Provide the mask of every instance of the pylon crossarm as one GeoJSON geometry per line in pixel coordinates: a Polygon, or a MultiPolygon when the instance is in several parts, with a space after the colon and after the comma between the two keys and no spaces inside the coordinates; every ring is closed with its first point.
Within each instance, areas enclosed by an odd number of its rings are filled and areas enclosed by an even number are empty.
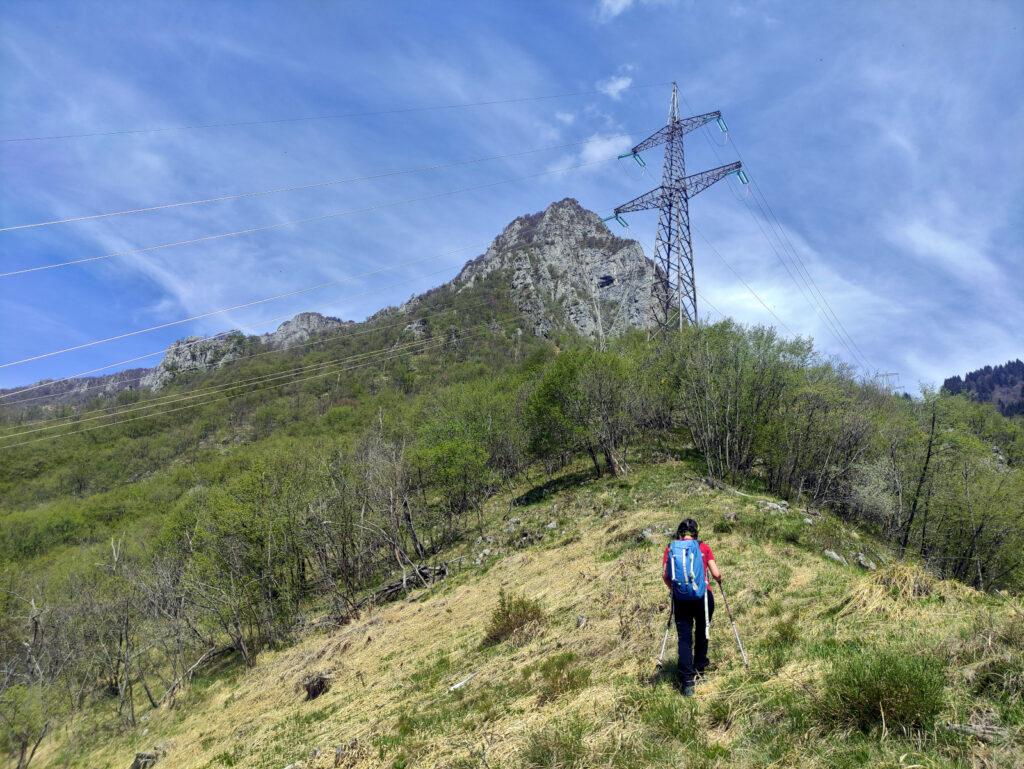
{"type": "Polygon", "coordinates": [[[635,146],[633,148],[629,154],[634,155],[665,143],[672,134],[672,125],[666,125],[644,140],[635,146]]]}
{"type": "Polygon", "coordinates": [[[705,114],[674,121],[663,127],[635,146],[629,154],[635,155],[646,150],[662,145],[672,137],[681,137],[710,122],[722,119],[719,110],[705,114]]]}
{"type": "Polygon", "coordinates": [[[654,209],[658,208],[662,205],[665,193],[663,187],[660,186],[614,209],[614,216],[618,216],[624,213],[654,209]]]}
{"type": "Polygon", "coordinates": [[[742,166],[741,162],[737,161],[732,163],[685,177],[680,183],[685,189],[687,197],[691,198],[730,174],[739,172],[742,166]]]}
{"type": "Polygon", "coordinates": [[[684,135],[713,121],[721,120],[721,114],[719,110],[687,118],[678,121],[678,126],[677,130],[680,134],[684,135]]]}

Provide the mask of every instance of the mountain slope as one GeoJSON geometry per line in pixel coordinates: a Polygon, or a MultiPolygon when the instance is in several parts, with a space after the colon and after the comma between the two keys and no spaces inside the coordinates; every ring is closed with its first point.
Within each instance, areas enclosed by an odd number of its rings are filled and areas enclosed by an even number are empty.
{"type": "MultiPolygon", "coordinates": [[[[370,321],[412,313],[429,297],[451,290],[467,292],[491,275],[507,280],[515,307],[531,321],[531,332],[540,337],[567,330],[594,339],[614,336],[629,328],[650,328],[654,320],[656,269],[637,242],[615,237],[598,216],[569,198],[550,204],[544,211],[519,217],[505,228],[484,254],[468,262],[454,280],[418,296],[398,308],[386,308],[371,316],[370,321]]],[[[174,382],[187,381],[222,368],[256,352],[290,349],[315,339],[328,337],[361,324],[304,311],[282,324],[274,331],[258,336],[247,336],[239,331],[227,331],[211,337],[189,337],[173,342],[156,368],[131,370],[98,377],[79,377],[50,384],[36,383],[21,402],[17,395],[0,403],[2,410],[12,414],[27,408],[51,409],[64,405],[78,406],[127,391],[140,390],[158,392],[174,382]]],[[[4,396],[22,388],[0,390],[4,396]]]]}
{"type": "Polygon", "coordinates": [[[448,579],[364,614],[342,628],[314,630],[289,649],[261,654],[258,668],[245,674],[236,668],[199,681],[175,708],[147,712],[144,729],[120,736],[89,732],[88,722],[77,723],[46,747],[38,765],[123,769],[140,750],[159,753],[158,769],[382,767],[654,767],[1021,766],[1019,747],[1005,741],[1024,723],[1021,608],[955,583],[938,582],[913,567],[894,565],[885,547],[835,518],[706,488],[688,465],[674,462],[640,469],[626,478],[586,481],[573,474],[488,504],[486,529],[460,549],[443,555],[456,571],[448,579]],[[659,574],[661,548],[680,517],[697,516],[726,576],[728,596],[751,657],[751,669],[742,668],[720,595],[711,644],[715,668],[693,702],[682,699],[666,675],[650,679],[667,609],[659,574]],[[925,741],[901,731],[908,711],[893,707],[862,730],[843,719],[860,711],[835,712],[829,687],[850,671],[850,661],[896,654],[898,670],[885,670],[884,686],[937,720],[996,735],[991,743],[938,726],[925,741]],[[487,621],[503,589],[541,601],[543,617],[495,646],[481,647],[487,621]],[[330,677],[329,691],[307,702],[299,684],[314,672],[330,677]],[[942,689],[930,699],[915,690],[915,675],[939,675],[942,689]],[[832,549],[848,566],[822,555],[832,549]]]}
{"type": "Polygon", "coordinates": [[[943,389],[954,395],[963,393],[977,401],[993,403],[1005,417],[1024,413],[1024,361],[1017,359],[1001,365],[985,367],[968,373],[962,378],[958,375],[946,379],[943,384],[943,389]]]}

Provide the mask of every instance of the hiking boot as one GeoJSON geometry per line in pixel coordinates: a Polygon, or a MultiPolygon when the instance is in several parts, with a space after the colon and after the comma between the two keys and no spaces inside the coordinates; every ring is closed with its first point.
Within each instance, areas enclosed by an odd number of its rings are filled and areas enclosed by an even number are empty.
{"type": "Polygon", "coordinates": [[[687,697],[691,697],[695,696],[695,690],[693,684],[684,685],[683,692],[683,696],[687,697]]]}

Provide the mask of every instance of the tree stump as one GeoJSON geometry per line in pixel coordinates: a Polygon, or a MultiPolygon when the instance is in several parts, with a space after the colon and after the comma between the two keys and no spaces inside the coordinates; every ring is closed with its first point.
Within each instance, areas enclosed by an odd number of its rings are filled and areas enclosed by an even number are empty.
{"type": "Polygon", "coordinates": [[[155,766],[159,758],[159,754],[156,752],[141,752],[136,754],[136,755],[130,769],[150,769],[155,766]]]}
{"type": "Polygon", "coordinates": [[[330,677],[322,673],[318,673],[307,677],[302,682],[302,686],[306,692],[306,697],[307,701],[316,699],[330,689],[330,677]]]}

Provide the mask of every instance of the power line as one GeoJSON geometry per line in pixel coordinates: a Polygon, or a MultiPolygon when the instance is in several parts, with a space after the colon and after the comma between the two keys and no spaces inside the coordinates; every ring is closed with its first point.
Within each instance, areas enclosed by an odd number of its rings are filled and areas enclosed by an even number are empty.
{"type": "Polygon", "coordinates": [[[630,136],[628,132],[613,135],[592,137],[588,139],[503,154],[499,154],[457,161],[427,165],[360,176],[347,177],[289,186],[278,187],[262,190],[216,196],[186,201],[173,202],[88,215],[80,215],[51,220],[0,227],[0,233],[63,224],[90,221],[132,214],[151,212],[291,192],[301,191],[358,182],[377,180],[392,177],[467,166],[497,160],[523,157],[528,155],[583,146],[591,143],[630,136]]]}
{"type": "MultiPolygon", "coordinates": [[[[116,417],[125,414],[157,408],[191,400],[220,392],[241,388],[246,385],[264,383],[315,370],[332,365],[337,361],[331,359],[294,367],[288,370],[259,375],[227,384],[217,385],[213,384],[198,388],[185,393],[174,393],[156,397],[144,403],[127,405],[122,408],[68,418],[66,422],[59,422],[62,418],[41,420],[50,424],[36,424],[29,429],[0,435],[0,440],[49,430],[60,427],[116,417]]],[[[355,360],[376,354],[380,351],[369,351],[348,356],[344,360],[355,360]]],[[[350,337],[375,331],[382,327],[371,327],[346,336],[350,337]]],[[[389,350],[401,350],[422,340],[416,340],[395,346],[389,350]]],[[[269,350],[249,357],[255,357],[279,351],[269,350]]],[[[29,425],[19,425],[16,427],[25,427],[29,425]]],[[[402,323],[409,322],[406,318],[402,323]]]]}
{"type": "Polygon", "coordinates": [[[393,269],[444,256],[471,248],[479,248],[479,245],[463,247],[439,254],[408,261],[346,278],[346,281],[339,280],[325,281],[314,285],[251,301],[202,313],[189,317],[126,332],[106,338],[99,339],[5,363],[0,364],[0,369],[51,357],[62,354],[167,328],[239,309],[243,309],[277,300],[307,293],[333,285],[338,285],[354,278],[363,278],[393,269]]]}
{"type": "MultiPolygon", "coordinates": [[[[84,378],[91,374],[111,368],[165,354],[169,348],[165,346],[158,350],[58,379],[44,381],[0,395],[0,400],[45,387],[76,379],[84,378]]],[[[391,288],[410,283],[421,278],[439,274],[451,269],[451,264],[442,268],[419,276],[415,279],[399,281],[380,287],[342,297],[346,299],[378,293],[385,288],[391,288]]],[[[189,341],[181,340],[175,343],[179,350],[202,344],[235,333],[236,329],[230,329],[189,341]]],[[[5,405],[13,406],[36,400],[58,397],[64,393],[54,392],[47,394],[18,399],[5,405]]],[[[238,356],[233,362],[289,349],[295,345],[289,345],[253,355],[238,356]]],[[[264,324],[294,318],[295,311],[260,321],[264,324]]],[[[76,392],[108,386],[104,381],[80,389],[76,392]]],[[[144,376],[121,380],[127,382],[140,381],[144,376]]],[[[253,328],[255,323],[240,324],[240,328],[253,328]]],[[[316,342],[307,342],[301,344],[311,344],[316,342]]],[[[322,340],[332,338],[328,336],[322,340]]]]}
{"type": "Polygon", "coordinates": [[[741,282],[755,298],[787,332],[794,336],[798,336],[772,309],[725,258],[721,254],[718,250],[696,225],[692,225],[694,229],[711,250],[741,282]]]}
{"type": "MultiPolygon", "coordinates": [[[[30,142],[170,132],[205,129],[254,126],[393,115],[427,112],[534,102],[591,95],[603,93],[601,88],[559,94],[511,98],[416,107],[395,108],[391,109],[259,120],[210,123],[148,128],[126,129],[85,133],[7,138],[0,139],[0,143],[30,142]]],[[[654,84],[630,85],[624,90],[639,90],[663,86],[668,83],[652,83],[654,84]]]]}
{"type": "MultiPolygon", "coordinates": [[[[110,409],[103,406],[91,412],[83,412],[70,416],[58,416],[19,423],[13,427],[36,427],[23,433],[7,433],[0,436],[6,438],[61,426],[60,421],[65,425],[118,415],[132,411],[164,405],[192,397],[194,393],[203,393],[221,389],[224,385],[209,384],[183,393],[171,393],[155,397],[143,404],[128,404],[120,408],[110,409]]],[[[238,363],[267,355],[282,353],[289,350],[333,342],[342,341],[426,319],[450,310],[450,305],[441,305],[438,309],[422,314],[418,317],[406,316],[392,323],[367,325],[355,330],[350,329],[334,334],[324,334],[316,338],[233,358],[228,364],[232,366],[238,363]]],[[[229,386],[234,386],[263,379],[277,374],[264,374],[238,381],[229,386]]],[[[465,306],[461,309],[473,309],[490,305],[486,300],[465,306]]],[[[292,370],[299,370],[324,364],[319,363],[300,366],[292,370]]],[[[144,377],[139,377],[128,381],[139,381],[144,377]]],[[[14,406],[22,401],[14,401],[14,406]]]]}
{"type": "MultiPolygon", "coordinates": [[[[0,450],[8,449],[42,441],[88,432],[142,419],[155,418],[197,406],[204,405],[229,396],[221,394],[206,401],[202,401],[151,414],[145,414],[117,421],[109,424],[97,425],[77,430],[34,438],[16,443],[0,446],[0,450]]],[[[376,362],[385,361],[411,350],[403,350],[396,354],[391,354],[391,351],[381,351],[384,355],[378,360],[356,364],[350,368],[334,369],[317,373],[310,376],[292,380],[288,382],[275,383],[252,389],[247,392],[257,392],[284,384],[295,384],[325,376],[371,365],[376,362]]],[[[447,339],[442,338],[437,340],[420,341],[424,346],[418,352],[423,352],[436,346],[442,346],[449,343],[447,339]]],[[[490,329],[490,322],[487,328],[474,334],[463,335],[460,339],[470,339],[484,334],[490,329]]]]}
{"type": "MultiPolygon", "coordinates": [[[[817,293],[824,305],[855,350],[860,359],[870,367],[870,363],[859,348],[853,336],[849,333],[815,280],[793,244],[786,230],[779,220],[755,178],[753,184],[756,195],[761,198],[770,215],[769,221],[774,223],[776,228],[788,246],[790,252],[796,263],[803,271],[810,284],[817,293]]],[[[742,158],[740,151],[730,135],[729,139],[733,144],[738,156],[742,158]]]]}
{"type": "MultiPolygon", "coordinates": [[[[804,264],[790,244],[792,254],[790,258],[794,260],[794,266],[800,279],[795,276],[758,217],[751,208],[748,202],[744,199],[744,204],[776,257],[807,302],[823,320],[835,338],[847,351],[855,362],[865,369],[866,374],[870,372],[870,365],[856,346],[855,342],[828,303],[804,264]],[[814,296],[814,291],[811,287],[812,283],[817,288],[821,301],[814,296]],[[799,269],[798,264],[803,266],[803,274],[799,269]]],[[[770,227],[774,226],[785,235],[785,230],[769,207],[766,211],[767,200],[752,174],[752,183],[756,193],[754,199],[770,227]],[[765,200],[763,205],[761,199],[765,200]]],[[[710,138],[705,128],[704,135],[715,156],[722,162],[717,146],[710,138]]],[[[733,139],[730,134],[729,140],[733,145],[741,162],[748,167],[733,139]]],[[[785,253],[785,246],[779,237],[779,243],[785,253]]],[[[689,109],[684,96],[683,101],[689,109]]]]}
{"type": "Polygon", "coordinates": [[[532,174],[441,192],[419,197],[387,202],[359,208],[332,212],[318,216],[291,220],[235,231],[210,235],[152,246],[126,250],[90,257],[0,273],[0,278],[7,277],[91,262],[133,254],[150,252],[167,248],[193,244],[277,229],[290,226],[315,222],[343,216],[366,213],[386,208],[411,204],[498,186],[566,172],[609,162],[617,158],[606,158],[566,166],[532,174]]]}
{"type": "MultiPolygon", "coordinates": [[[[221,392],[206,400],[190,403],[186,405],[131,417],[104,424],[87,427],[80,429],[55,433],[10,444],[0,446],[0,450],[12,448],[53,438],[58,438],[81,433],[88,432],[142,419],[154,418],[181,411],[185,409],[208,404],[217,400],[231,396],[221,392]]],[[[274,382],[250,389],[248,392],[257,392],[277,386],[297,383],[309,379],[342,372],[336,368],[318,373],[309,377],[282,382],[274,382]]],[[[418,351],[414,349],[403,349],[395,352],[387,351],[377,351],[378,359],[362,362],[350,368],[357,368],[384,360],[388,360],[403,353],[418,351]]],[[[440,340],[417,341],[421,352],[434,346],[445,343],[444,339],[440,340]]],[[[335,362],[342,365],[347,359],[343,359],[335,362]]],[[[340,370],[350,370],[344,368],[340,370]]]]}

